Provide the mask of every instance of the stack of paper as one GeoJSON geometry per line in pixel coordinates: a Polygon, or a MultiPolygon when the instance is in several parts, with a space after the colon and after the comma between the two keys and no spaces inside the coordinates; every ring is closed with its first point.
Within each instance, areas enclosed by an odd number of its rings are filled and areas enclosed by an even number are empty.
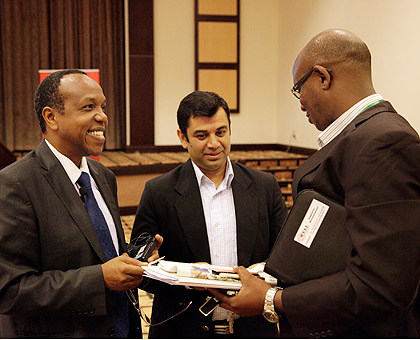
{"type": "MultiPolygon", "coordinates": [[[[233,268],[229,267],[214,266],[206,264],[188,263],[184,263],[160,260],[156,265],[150,265],[143,267],[145,269],[144,276],[173,285],[181,285],[193,287],[214,288],[233,290],[241,290],[242,284],[238,275],[234,273],[233,268]]],[[[250,272],[254,274],[258,273],[264,265],[254,267],[250,272]]]]}

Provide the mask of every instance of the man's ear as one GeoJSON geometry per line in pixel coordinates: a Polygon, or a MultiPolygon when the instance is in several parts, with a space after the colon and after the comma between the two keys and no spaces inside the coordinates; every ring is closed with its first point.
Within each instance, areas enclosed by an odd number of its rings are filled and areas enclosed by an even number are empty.
{"type": "Polygon", "coordinates": [[[329,89],[331,85],[331,81],[332,79],[331,75],[324,66],[316,65],[313,68],[314,72],[320,79],[322,85],[322,89],[325,90],[329,89]]]}
{"type": "Polygon", "coordinates": [[[188,142],[186,137],[179,128],[177,131],[177,134],[183,148],[187,150],[188,148],[188,143],[190,142],[188,142]]]}
{"type": "Polygon", "coordinates": [[[42,115],[46,123],[46,127],[50,128],[50,129],[55,131],[58,130],[58,125],[57,116],[58,112],[54,109],[50,107],[46,106],[42,111],[42,115]]]}

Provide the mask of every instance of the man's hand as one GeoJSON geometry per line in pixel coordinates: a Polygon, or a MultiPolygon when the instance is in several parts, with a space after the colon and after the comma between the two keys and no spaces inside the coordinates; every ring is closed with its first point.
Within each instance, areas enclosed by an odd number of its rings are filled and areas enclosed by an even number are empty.
{"type": "Polygon", "coordinates": [[[264,306],[265,297],[267,290],[272,287],[267,282],[252,275],[242,266],[235,268],[235,272],[237,272],[241,279],[242,283],[242,288],[236,296],[230,297],[222,293],[216,289],[208,289],[218,300],[222,301],[221,307],[228,309],[241,316],[253,316],[262,314],[264,306]]]}
{"type": "Polygon", "coordinates": [[[108,261],[102,265],[103,276],[106,287],[110,290],[117,291],[123,291],[136,288],[141,283],[144,270],[141,266],[146,266],[147,263],[138,261],[138,260],[131,258],[125,253],[123,255],[119,256],[108,261]]]}
{"type": "Polygon", "coordinates": [[[157,234],[156,233],[155,238],[158,243],[155,248],[155,249],[152,254],[147,260],[148,264],[149,263],[153,261],[156,260],[160,257],[159,254],[158,250],[162,244],[163,242],[163,238],[161,235],[157,234]]]}

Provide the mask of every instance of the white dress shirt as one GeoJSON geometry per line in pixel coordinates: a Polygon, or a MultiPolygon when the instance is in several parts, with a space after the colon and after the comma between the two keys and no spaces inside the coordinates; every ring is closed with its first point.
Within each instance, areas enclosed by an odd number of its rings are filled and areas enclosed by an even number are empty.
{"type": "MultiPolygon", "coordinates": [[[[197,165],[192,162],[198,183],[200,191],[205,218],[211,258],[211,264],[216,265],[233,267],[238,265],[237,252],[236,218],[234,200],[231,184],[234,177],[234,172],[228,156],[224,180],[217,189],[214,183],[206,176],[202,172],[197,165]]],[[[218,320],[227,319],[228,314],[226,309],[218,307],[213,313],[213,320],[218,320]]]]}
{"type": "Polygon", "coordinates": [[[352,121],[361,113],[369,107],[377,102],[383,101],[383,97],[378,94],[373,94],[363,99],[354,105],[340,116],[323,131],[319,135],[317,141],[319,148],[320,149],[326,145],[342,132],[347,125],[352,121]]]}
{"type": "Polygon", "coordinates": [[[76,182],[79,178],[83,170],[88,173],[91,181],[91,185],[94,195],[99,207],[102,212],[104,216],[109,229],[114,246],[116,250],[117,254],[119,254],[119,250],[118,239],[115,224],[113,220],[112,216],[98,188],[96,183],[93,178],[90,174],[86,158],[82,157],[81,165],[79,169],[69,158],[62,154],[57,150],[45,139],[46,143],[53,153],[57,158],[63,167],[68,176],[75,188],[76,192],[80,195],[79,191],[80,187],[76,182]]]}

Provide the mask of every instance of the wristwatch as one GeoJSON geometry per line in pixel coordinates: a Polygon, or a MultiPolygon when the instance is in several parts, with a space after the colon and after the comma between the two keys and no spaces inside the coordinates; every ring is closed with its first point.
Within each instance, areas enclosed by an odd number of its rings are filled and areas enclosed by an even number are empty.
{"type": "Polygon", "coordinates": [[[266,293],[264,305],[264,309],[262,314],[266,320],[272,323],[276,323],[279,321],[279,317],[275,310],[274,305],[274,299],[275,295],[279,289],[282,289],[279,287],[274,287],[276,288],[272,288],[268,289],[267,293],[266,293]]]}

